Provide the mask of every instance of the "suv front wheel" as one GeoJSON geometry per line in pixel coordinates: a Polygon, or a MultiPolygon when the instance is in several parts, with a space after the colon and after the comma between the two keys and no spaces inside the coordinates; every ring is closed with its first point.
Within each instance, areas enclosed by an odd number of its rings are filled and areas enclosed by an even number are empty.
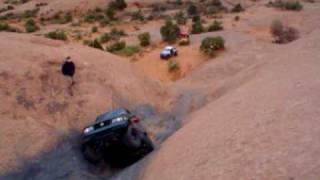
{"type": "Polygon", "coordinates": [[[86,160],[94,164],[99,164],[101,162],[102,158],[101,152],[99,152],[99,151],[93,144],[89,143],[86,143],[82,145],[81,150],[83,155],[86,160]]]}

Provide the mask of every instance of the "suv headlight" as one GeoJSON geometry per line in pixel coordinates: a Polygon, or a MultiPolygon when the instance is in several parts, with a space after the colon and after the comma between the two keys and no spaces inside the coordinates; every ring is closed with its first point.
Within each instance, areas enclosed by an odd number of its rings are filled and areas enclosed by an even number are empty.
{"type": "Polygon", "coordinates": [[[125,117],[118,117],[114,119],[113,118],[112,123],[115,123],[127,120],[129,118],[125,117]]]}
{"type": "Polygon", "coordinates": [[[90,127],[85,128],[83,132],[86,134],[87,134],[94,130],[94,127],[90,126],[90,127]]]}

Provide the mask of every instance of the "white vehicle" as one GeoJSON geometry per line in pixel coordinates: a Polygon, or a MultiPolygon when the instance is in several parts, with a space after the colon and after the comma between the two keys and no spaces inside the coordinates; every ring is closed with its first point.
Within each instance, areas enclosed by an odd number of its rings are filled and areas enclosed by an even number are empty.
{"type": "Polygon", "coordinates": [[[172,57],[174,56],[178,56],[178,52],[176,48],[171,46],[168,46],[166,47],[162,50],[160,54],[160,58],[163,59],[167,60],[172,57]]]}

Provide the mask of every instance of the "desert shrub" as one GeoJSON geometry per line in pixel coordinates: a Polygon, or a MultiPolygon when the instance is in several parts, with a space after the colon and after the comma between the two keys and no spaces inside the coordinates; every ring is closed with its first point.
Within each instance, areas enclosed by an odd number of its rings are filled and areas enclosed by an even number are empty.
{"type": "Polygon", "coordinates": [[[218,7],[222,7],[222,4],[220,0],[211,0],[210,5],[218,7]]]}
{"type": "Polygon", "coordinates": [[[192,17],[192,22],[194,22],[201,21],[201,17],[198,15],[192,17]]]}
{"type": "Polygon", "coordinates": [[[126,33],[122,30],[116,29],[118,28],[115,28],[111,29],[111,30],[109,34],[111,38],[111,39],[116,41],[120,39],[120,37],[125,36],[126,36],[126,33]]]}
{"type": "Polygon", "coordinates": [[[104,19],[99,20],[99,23],[100,27],[105,27],[105,26],[110,24],[110,19],[106,17],[102,18],[104,19]]]}
{"type": "Polygon", "coordinates": [[[0,23],[0,33],[1,31],[10,32],[19,32],[19,30],[15,28],[10,26],[9,24],[5,23],[0,23]]]}
{"type": "Polygon", "coordinates": [[[245,10],[240,3],[236,4],[231,10],[231,12],[236,13],[243,12],[245,10]]]}
{"type": "Polygon", "coordinates": [[[225,42],[223,38],[220,36],[216,36],[218,37],[208,37],[202,40],[202,42],[200,48],[201,51],[211,56],[213,56],[217,50],[223,49],[224,47],[225,42]]]}
{"type": "Polygon", "coordinates": [[[48,4],[49,3],[45,3],[39,2],[41,3],[36,3],[36,7],[38,7],[47,6],[48,4]]]}
{"type": "Polygon", "coordinates": [[[91,32],[94,33],[98,32],[98,27],[97,26],[93,26],[91,29],[91,32]]]}
{"type": "Polygon", "coordinates": [[[53,31],[46,34],[45,37],[56,40],[60,40],[65,41],[67,40],[67,37],[64,31],[60,30],[55,30],[57,31],[53,31]]]}
{"type": "Polygon", "coordinates": [[[75,39],[77,40],[81,40],[82,39],[82,35],[81,32],[76,32],[74,36],[75,39]]]}
{"type": "Polygon", "coordinates": [[[14,7],[10,5],[8,6],[7,7],[8,10],[13,10],[14,8],[14,7]]]}
{"type": "Polygon", "coordinates": [[[113,53],[117,51],[119,51],[125,48],[126,47],[126,43],[123,41],[118,41],[120,42],[116,42],[110,45],[106,48],[107,51],[113,53]]]}
{"type": "Polygon", "coordinates": [[[268,6],[271,6],[276,8],[288,10],[299,11],[303,8],[303,5],[298,1],[290,1],[280,0],[277,0],[273,1],[269,1],[268,6]]]}
{"type": "Polygon", "coordinates": [[[110,20],[115,20],[116,19],[115,16],[115,12],[114,8],[113,8],[109,6],[105,11],[104,13],[108,18],[110,20]]]}
{"type": "Polygon", "coordinates": [[[14,8],[14,7],[10,5],[6,7],[0,9],[0,13],[5,12],[11,10],[15,9],[14,8]]]}
{"type": "Polygon", "coordinates": [[[220,12],[221,11],[226,11],[227,9],[227,8],[223,6],[222,2],[219,0],[212,0],[208,2],[207,1],[206,6],[205,13],[208,14],[215,14],[220,12]]]}
{"type": "Polygon", "coordinates": [[[109,3],[109,7],[116,10],[122,10],[126,8],[127,6],[127,2],[126,4],[125,0],[114,0],[109,3]]]}
{"type": "Polygon", "coordinates": [[[98,21],[104,18],[104,14],[103,14],[99,12],[97,12],[93,10],[88,10],[84,17],[84,21],[90,23],[97,21],[98,21]]]}
{"type": "Polygon", "coordinates": [[[168,71],[170,72],[174,72],[180,69],[180,67],[179,63],[175,60],[169,60],[168,63],[168,71]]]}
{"type": "Polygon", "coordinates": [[[68,12],[64,14],[63,18],[60,23],[63,24],[65,24],[71,22],[73,19],[72,13],[70,12],[68,12]]]}
{"type": "Polygon", "coordinates": [[[198,10],[196,6],[193,4],[192,4],[188,7],[187,11],[189,16],[193,16],[198,14],[198,10]]]}
{"type": "Polygon", "coordinates": [[[112,30],[111,28],[110,35],[113,36],[126,36],[126,34],[123,30],[115,28],[113,28],[112,30]]]}
{"type": "Polygon", "coordinates": [[[88,46],[92,47],[97,49],[104,50],[98,39],[94,39],[93,41],[89,41],[88,46]]]}
{"type": "Polygon", "coordinates": [[[284,28],[282,22],[278,20],[276,20],[272,22],[271,27],[271,31],[272,35],[277,36],[281,36],[281,35],[283,32],[284,28]]]}
{"type": "Polygon", "coordinates": [[[33,32],[38,31],[40,29],[37,25],[33,19],[30,19],[26,21],[24,25],[26,32],[30,33],[33,32]]]}
{"type": "Polygon", "coordinates": [[[94,41],[85,39],[84,41],[83,39],[83,44],[89,46],[89,44],[92,44],[93,42],[94,41]]]}
{"type": "Polygon", "coordinates": [[[165,23],[166,24],[162,26],[160,30],[161,36],[162,34],[162,39],[167,42],[175,42],[177,39],[180,32],[180,29],[178,25],[173,23],[171,19],[167,19],[165,23]]]}
{"type": "Polygon", "coordinates": [[[182,5],[183,4],[182,0],[176,0],[175,3],[177,5],[182,5]]]}
{"type": "Polygon", "coordinates": [[[208,14],[215,14],[220,12],[220,8],[216,6],[207,6],[205,13],[208,14]]]}
{"type": "Polygon", "coordinates": [[[281,44],[288,43],[295,40],[299,37],[299,34],[297,30],[291,27],[284,26],[281,21],[276,20],[272,22],[271,29],[271,33],[275,39],[274,42],[277,43],[281,44]]]}
{"type": "Polygon", "coordinates": [[[222,22],[220,21],[216,21],[216,20],[208,27],[208,31],[210,32],[214,31],[218,31],[223,30],[222,22]]]}
{"type": "Polygon", "coordinates": [[[129,57],[139,52],[140,51],[140,47],[138,46],[125,46],[125,47],[117,51],[113,52],[113,53],[123,56],[129,57]]]}
{"type": "Polygon", "coordinates": [[[237,21],[241,20],[240,19],[240,17],[239,16],[235,16],[234,20],[237,21]]]}
{"type": "Polygon", "coordinates": [[[179,12],[175,15],[175,19],[177,23],[177,24],[184,25],[185,25],[187,21],[187,16],[186,18],[185,14],[181,11],[179,12]]]}
{"type": "Polygon", "coordinates": [[[131,16],[131,20],[137,20],[144,21],[145,19],[145,17],[143,15],[141,10],[139,10],[137,11],[132,13],[131,16]]]}
{"type": "Polygon", "coordinates": [[[111,37],[109,33],[104,33],[100,36],[100,40],[99,40],[101,44],[102,42],[102,44],[107,42],[111,40],[111,37]]]}
{"type": "Polygon", "coordinates": [[[298,1],[292,2],[288,1],[287,3],[286,1],[285,8],[285,9],[290,10],[296,11],[300,11],[303,7],[301,3],[298,1]]]}
{"type": "Polygon", "coordinates": [[[146,33],[142,33],[138,35],[138,38],[140,42],[140,45],[146,47],[144,46],[149,46],[150,44],[150,39],[151,37],[149,32],[144,32],[146,33]]]}
{"type": "Polygon", "coordinates": [[[29,18],[36,17],[36,16],[40,9],[38,8],[34,8],[36,9],[28,10],[24,11],[21,16],[23,18],[29,18]]]}
{"type": "Polygon", "coordinates": [[[202,24],[201,20],[197,20],[199,21],[195,21],[192,26],[192,32],[191,30],[192,34],[198,34],[204,32],[204,28],[202,24]]]}

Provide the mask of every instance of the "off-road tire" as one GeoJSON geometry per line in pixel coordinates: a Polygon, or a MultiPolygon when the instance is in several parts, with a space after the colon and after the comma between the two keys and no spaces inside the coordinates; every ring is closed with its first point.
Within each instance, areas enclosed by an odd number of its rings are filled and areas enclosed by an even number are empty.
{"type": "Polygon", "coordinates": [[[95,151],[93,147],[90,147],[92,146],[88,143],[86,143],[82,145],[81,150],[82,154],[84,158],[85,159],[91,163],[94,164],[99,164],[103,159],[102,154],[96,150],[95,151]]]}
{"type": "Polygon", "coordinates": [[[152,140],[148,137],[149,136],[145,133],[143,137],[142,142],[143,143],[142,145],[143,149],[147,152],[145,153],[148,153],[154,150],[154,146],[152,140]]]}
{"type": "Polygon", "coordinates": [[[140,147],[142,143],[142,139],[143,133],[141,131],[134,127],[128,127],[127,131],[123,137],[123,144],[130,149],[132,149],[132,150],[140,148],[140,147]]]}

